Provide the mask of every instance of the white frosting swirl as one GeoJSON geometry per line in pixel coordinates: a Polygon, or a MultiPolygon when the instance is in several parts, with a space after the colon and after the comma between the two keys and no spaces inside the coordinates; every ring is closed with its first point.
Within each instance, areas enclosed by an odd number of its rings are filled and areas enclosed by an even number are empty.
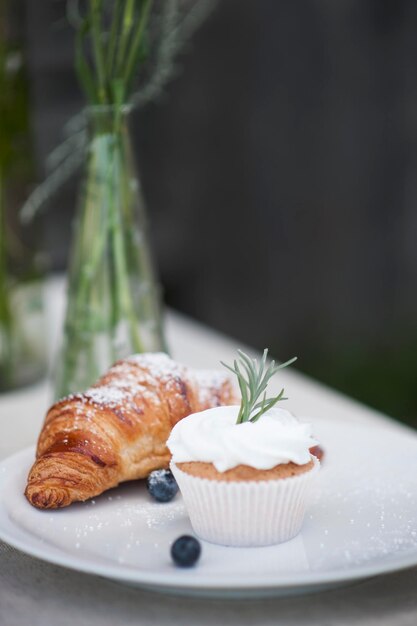
{"type": "Polygon", "coordinates": [[[239,406],[222,406],[196,413],[182,419],[173,428],[167,443],[174,463],[197,461],[212,463],[220,473],[242,464],[258,469],[270,469],[279,464],[291,462],[300,465],[308,463],[311,459],[309,448],[319,443],[312,437],[312,428],[310,424],[301,423],[287,410],[275,407],[266,412],[256,423],[248,422],[236,424],[239,406]]]}

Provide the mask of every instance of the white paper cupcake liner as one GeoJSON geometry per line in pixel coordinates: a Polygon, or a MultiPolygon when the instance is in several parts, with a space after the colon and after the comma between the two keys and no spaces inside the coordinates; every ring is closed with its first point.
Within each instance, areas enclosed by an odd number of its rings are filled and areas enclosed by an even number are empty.
{"type": "Polygon", "coordinates": [[[314,465],[312,469],[296,476],[287,478],[262,481],[244,481],[228,482],[195,477],[179,469],[175,464],[171,462],[171,469],[179,485],[195,533],[201,538],[213,543],[230,546],[262,546],[285,542],[297,535],[301,528],[309,501],[312,485],[317,475],[321,463],[313,456],[314,465]]]}

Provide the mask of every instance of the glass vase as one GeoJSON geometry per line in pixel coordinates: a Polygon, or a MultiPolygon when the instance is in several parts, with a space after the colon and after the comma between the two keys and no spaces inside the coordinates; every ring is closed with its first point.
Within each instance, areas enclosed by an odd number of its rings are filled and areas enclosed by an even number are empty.
{"type": "Polygon", "coordinates": [[[147,238],[144,205],[132,151],[127,123],[129,111],[128,107],[93,107],[88,110],[90,139],[85,178],[73,234],[73,244],[69,272],[68,298],[63,343],[56,371],[55,398],[83,390],[94,382],[114,361],[133,353],[166,350],[162,325],[158,285],[156,281],[147,238]]]}
{"type": "Polygon", "coordinates": [[[0,393],[35,382],[46,374],[47,354],[44,327],[43,288],[43,263],[39,248],[39,222],[24,226],[19,220],[19,210],[36,180],[30,128],[30,105],[28,81],[26,70],[23,30],[24,18],[23,3],[19,1],[5,1],[0,4],[0,393]]]}

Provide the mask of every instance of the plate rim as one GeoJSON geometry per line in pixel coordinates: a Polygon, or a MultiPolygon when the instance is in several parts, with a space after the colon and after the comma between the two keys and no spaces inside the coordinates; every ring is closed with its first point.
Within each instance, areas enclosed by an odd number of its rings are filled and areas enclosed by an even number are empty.
{"type": "Polygon", "coordinates": [[[29,446],[7,457],[0,462],[0,471],[4,469],[4,477],[0,475],[0,539],[14,548],[25,554],[45,562],[75,571],[106,578],[111,580],[143,587],[171,591],[177,589],[181,592],[216,591],[224,593],[237,591],[272,592],[288,591],[299,592],[304,588],[313,590],[322,587],[348,583],[412,568],[417,565],[417,553],[401,556],[384,563],[364,564],[329,572],[310,571],[305,573],[291,574],[284,579],[281,574],[271,581],[271,573],[268,573],[268,581],[258,576],[244,581],[228,576],[229,580],[219,582],[213,579],[196,578],[191,576],[193,570],[179,570],[173,565],[172,573],[137,570],[122,564],[101,565],[70,554],[57,546],[45,544],[48,552],[43,552],[41,547],[42,539],[35,537],[31,539],[28,529],[18,528],[26,539],[20,539],[3,526],[1,516],[5,514],[12,528],[14,524],[8,513],[2,497],[7,475],[7,470],[20,460],[34,454],[35,446],[29,446]]]}

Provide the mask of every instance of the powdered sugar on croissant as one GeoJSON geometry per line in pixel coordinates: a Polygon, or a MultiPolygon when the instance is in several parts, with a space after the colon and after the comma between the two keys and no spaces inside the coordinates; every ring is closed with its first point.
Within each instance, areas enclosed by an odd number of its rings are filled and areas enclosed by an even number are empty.
{"type": "Polygon", "coordinates": [[[48,412],[38,442],[36,460],[29,473],[25,495],[31,504],[41,509],[64,507],[75,501],[84,501],[124,481],[146,477],[151,471],[169,466],[170,456],[166,442],[173,426],[186,415],[209,408],[236,402],[235,393],[228,376],[222,372],[196,371],[179,364],[161,352],[133,356],[118,362],[92,387],[84,393],[66,397],[54,404],[48,412]]]}

